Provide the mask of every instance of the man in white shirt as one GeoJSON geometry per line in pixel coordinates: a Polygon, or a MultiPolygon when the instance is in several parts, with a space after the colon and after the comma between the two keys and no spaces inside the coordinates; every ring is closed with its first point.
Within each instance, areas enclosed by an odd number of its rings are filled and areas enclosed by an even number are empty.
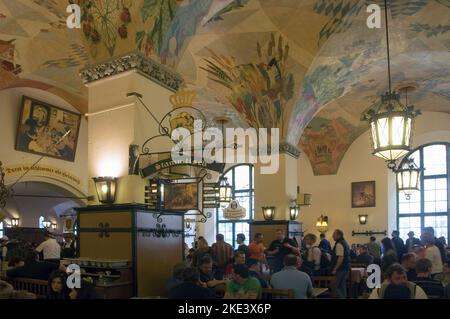
{"type": "Polygon", "coordinates": [[[393,263],[386,271],[386,279],[383,283],[380,288],[374,288],[369,298],[370,299],[385,299],[384,294],[386,290],[390,285],[403,286],[407,287],[410,292],[410,299],[428,299],[426,294],[421,287],[407,280],[407,274],[405,269],[398,263],[393,263]]]}
{"type": "Polygon", "coordinates": [[[443,270],[443,264],[441,254],[439,249],[436,245],[435,247],[435,242],[434,235],[428,233],[424,233],[421,237],[422,241],[424,244],[426,248],[425,249],[425,258],[430,260],[432,264],[431,272],[431,276],[434,278],[437,274],[438,275],[442,274],[443,270]]]}
{"type": "Polygon", "coordinates": [[[45,241],[40,244],[35,250],[39,253],[43,252],[43,258],[45,261],[59,263],[61,256],[61,247],[57,241],[56,241],[55,237],[52,233],[48,232],[46,232],[45,237],[45,241]]]}

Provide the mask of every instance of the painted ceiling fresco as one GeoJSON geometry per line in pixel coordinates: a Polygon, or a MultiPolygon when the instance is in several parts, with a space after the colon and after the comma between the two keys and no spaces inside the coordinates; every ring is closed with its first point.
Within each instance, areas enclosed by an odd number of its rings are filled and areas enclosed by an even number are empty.
{"type": "MultiPolygon", "coordinates": [[[[188,87],[197,90],[197,104],[211,119],[217,116],[228,116],[236,126],[279,127],[283,138],[294,145],[299,145],[311,162],[315,175],[335,174],[346,151],[354,140],[368,128],[360,120],[360,114],[374,102],[378,95],[387,89],[384,29],[367,29],[366,5],[378,1],[352,0],[72,0],[82,7],[82,29],[69,30],[66,25],[68,0],[0,0],[0,89],[17,86],[37,87],[59,95],[85,113],[87,104],[87,92],[77,72],[86,65],[99,62],[136,50],[174,69],[182,75],[188,87]]],[[[412,82],[418,87],[408,100],[423,110],[450,112],[450,0],[390,0],[390,20],[393,86],[412,82]]]]}

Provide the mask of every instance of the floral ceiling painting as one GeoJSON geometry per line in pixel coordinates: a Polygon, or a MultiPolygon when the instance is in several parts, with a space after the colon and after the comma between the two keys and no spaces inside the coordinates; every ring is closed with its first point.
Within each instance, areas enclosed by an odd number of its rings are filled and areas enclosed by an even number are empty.
{"type": "Polygon", "coordinates": [[[288,66],[289,44],[283,42],[283,37],[272,34],[266,47],[262,47],[260,43],[256,41],[256,49],[259,61],[254,63],[238,64],[234,58],[220,55],[211,50],[211,59],[205,59],[206,66],[200,68],[209,73],[209,79],[227,88],[230,92],[228,96],[229,101],[250,127],[259,128],[268,128],[279,127],[283,132],[283,127],[286,104],[294,97],[295,79],[288,66]]]}
{"type": "MultiPolygon", "coordinates": [[[[210,117],[228,116],[235,126],[278,127],[283,140],[302,149],[311,162],[315,174],[335,174],[349,147],[367,128],[358,118],[387,87],[384,29],[368,29],[366,24],[368,0],[72,0],[0,0],[0,89],[21,86],[36,87],[64,98],[81,112],[87,112],[87,90],[79,76],[79,71],[86,66],[136,51],[177,71],[184,79],[186,84],[197,91],[199,107],[210,117]],[[80,29],[68,29],[66,8],[69,2],[78,3],[82,9],[82,24],[80,29]]],[[[392,70],[394,86],[412,82],[418,87],[410,96],[410,101],[424,111],[449,112],[450,88],[450,0],[389,0],[392,70]]]]}

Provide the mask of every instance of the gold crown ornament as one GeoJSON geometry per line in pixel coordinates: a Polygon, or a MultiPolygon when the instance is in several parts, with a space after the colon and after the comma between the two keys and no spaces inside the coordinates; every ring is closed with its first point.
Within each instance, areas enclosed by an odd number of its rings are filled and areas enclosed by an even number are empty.
{"type": "Polygon", "coordinates": [[[176,93],[170,96],[169,100],[173,106],[173,110],[174,109],[185,107],[192,107],[193,105],[193,101],[194,101],[196,97],[196,93],[195,91],[183,90],[184,89],[180,90],[176,93]]]}

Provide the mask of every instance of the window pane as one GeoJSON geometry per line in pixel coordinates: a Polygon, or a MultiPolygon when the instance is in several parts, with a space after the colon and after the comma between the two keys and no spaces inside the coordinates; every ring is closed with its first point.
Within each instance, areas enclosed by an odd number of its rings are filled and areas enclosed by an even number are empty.
{"type": "Polygon", "coordinates": [[[442,174],[446,174],[447,172],[446,149],[446,145],[432,145],[426,147],[423,149],[424,165],[425,170],[424,173],[426,176],[442,174]]]}
{"type": "Polygon", "coordinates": [[[421,222],[420,217],[400,217],[399,220],[399,229],[400,237],[404,240],[408,239],[407,233],[410,231],[414,231],[414,233],[418,236],[421,232],[422,227],[421,226],[421,222]]]}
{"type": "Polygon", "coordinates": [[[424,179],[424,197],[425,205],[424,209],[425,213],[436,212],[447,212],[447,178],[441,178],[439,179],[424,179]]]}
{"type": "Polygon", "coordinates": [[[0,238],[3,237],[3,222],[0,222],[0,238]]]}
{"type": "Polygon", "coordinates": [[[250,174],[249,166],[239,166],[235,168],[235,190],[248,190],[250,187],[250,179],[249,172],[250,174]]]}
{"type": "Polygon", "coordinates": [[[237,193],[235,194],[235,198],[240,204],[240,205],[246,209],[246,217],[245,215],[244,219],[250,219],[250,201],[249,194],[248,192],[245,192],[241,193],[237,193]]]}
{"type": "Polygon", "coordinates": [[[448,237],[447,239],[448,233],[448,227],[447,216],[426,216],[424,222],[424,226],[427,227],[432,227],[434,228],[435,236],[436,237],[438,238],[442,236],[446,238],[446,239],[448,243],[448,237]]]}
{"type": "Polygon", "coordinates": [[[399,207],[399,214],[415,214],[415,213],[419,214],[421,211],[421,206],[420,202],[421,200],[421,196],[420,192],[417,191],[412,193],[410,200],[407,200],[404,194],[400,192],[398,193],[399,207]]]}
{"type": "MultiPolygon", "coordinates": [[[[235,225],[235,227],[236,235],[240,233],[242,233],[245,235],[246,239],[246,243],[248,246],[249,240],[249,235],[250,237],[249,230],[249,224],[246,222],[237,222],[235,225]]],[[[234,248],[237,249],[237,243],[235,242],[234,248]]]]}
{"type": "Polygon", "coordinates": [[[231,245],[233,245],[233,223],[219,223],[218,226],[218,233],[223,234],[225,238],[225,241],[231,245]]]}

